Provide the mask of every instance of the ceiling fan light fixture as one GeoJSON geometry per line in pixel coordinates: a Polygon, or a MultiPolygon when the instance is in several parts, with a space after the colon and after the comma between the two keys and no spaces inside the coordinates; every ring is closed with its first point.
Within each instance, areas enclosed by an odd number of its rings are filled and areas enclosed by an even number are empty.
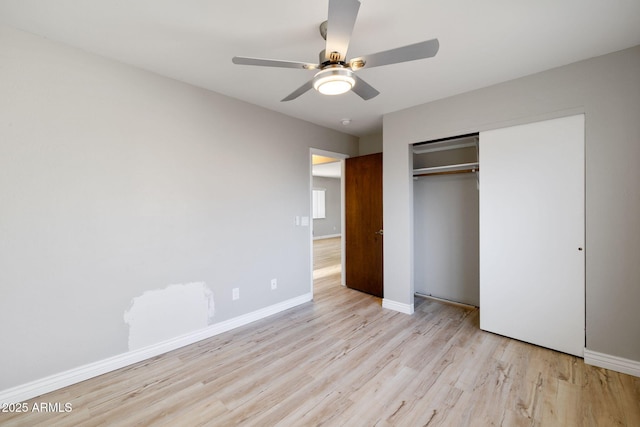
{"type": "Polygon", "coordinates": [[[349,69],[343,68],[327,68],[317,73],[313,80],[313,88],[324,95],[337,95],[345,93],[352,89],[355,84],[355,80],[353,76],[353,72],[349,69]]]}

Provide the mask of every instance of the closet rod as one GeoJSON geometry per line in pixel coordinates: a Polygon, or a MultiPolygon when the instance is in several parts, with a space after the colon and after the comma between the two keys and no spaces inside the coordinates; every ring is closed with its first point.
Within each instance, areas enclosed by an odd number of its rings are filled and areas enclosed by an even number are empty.
{"type": "Polygon", "coordinates": [[[413,176],[424,175],[428,175],[436,173],[461,171],[472,172],[478,171],[479,167],[479,162],[474,162],[472,163],[467,163],[450,165],[430,167],[425,168],[413,169],[413,176]]]}
{"type": "Polygon", "coordinates": [[[428,173],[414,174],[413,177],[416,178],[427,176],[447,175],[454,174],[472,173],[479,172],[479,169],[475,168],[477,169],[470,169],[458,170],[450,171],[432,172],[428,173]]]}

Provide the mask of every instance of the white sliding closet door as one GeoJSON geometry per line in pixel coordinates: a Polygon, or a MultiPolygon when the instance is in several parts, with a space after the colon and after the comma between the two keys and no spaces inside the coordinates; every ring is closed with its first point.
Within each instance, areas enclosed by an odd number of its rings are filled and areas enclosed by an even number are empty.
{"type": "Polygon", "coordinates": [[[480,133],[480,325],[481,329],[582,357],[585,345],[584,208],[584,114],[484,132],[480,133]]]}

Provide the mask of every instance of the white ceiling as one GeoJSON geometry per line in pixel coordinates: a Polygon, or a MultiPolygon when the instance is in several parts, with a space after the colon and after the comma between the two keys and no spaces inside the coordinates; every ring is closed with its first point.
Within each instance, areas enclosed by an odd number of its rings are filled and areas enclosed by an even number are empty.
{"type": "Polygon", "coordinates": [[[350,44],[348,59],[433,38],[439,38],[440,50],[435,58],[357,71],[358,75],[381,92],[379,96],[366,102],[353,93],[328,98],[312,90],[293,101],[283,103],[279,101],[313,76],[313,71],[233,65],[231,59],[234,55],[300,61],[317,63],[324,43],[318,32],[318,25],[327,18],[328,0],[0,0],[0,22],[24,30],[160,74],[353,135],[364,136],[381,130],[383,114],[640,44],[640,0],[363,0],[350,44]],[[344,118],[352,119],[348,127],[339,122],[344,118]]]}
{"type": "Polygon", "coordinates": [[[312,175],[314,176],[332,178],[340,178],[342,173],[342,163],[339,161],[335,161],[335,162],[316,164],[312,166],[312,175]]]}

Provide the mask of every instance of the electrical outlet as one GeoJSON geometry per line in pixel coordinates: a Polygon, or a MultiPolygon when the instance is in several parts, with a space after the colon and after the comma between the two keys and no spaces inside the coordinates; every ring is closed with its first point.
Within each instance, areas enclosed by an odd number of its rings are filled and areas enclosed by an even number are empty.
{"type": "Polygon", "coordinates": [[[271,290],[273,290],[277,289],[277,279],[275,278],[271,280],[271,290]]]}
{"type": "Polygon", "coordinates": [[[239,288],[233,288],[232,293],[232,300],[238,300],[240,298],[239,293],[239,288]]]}

